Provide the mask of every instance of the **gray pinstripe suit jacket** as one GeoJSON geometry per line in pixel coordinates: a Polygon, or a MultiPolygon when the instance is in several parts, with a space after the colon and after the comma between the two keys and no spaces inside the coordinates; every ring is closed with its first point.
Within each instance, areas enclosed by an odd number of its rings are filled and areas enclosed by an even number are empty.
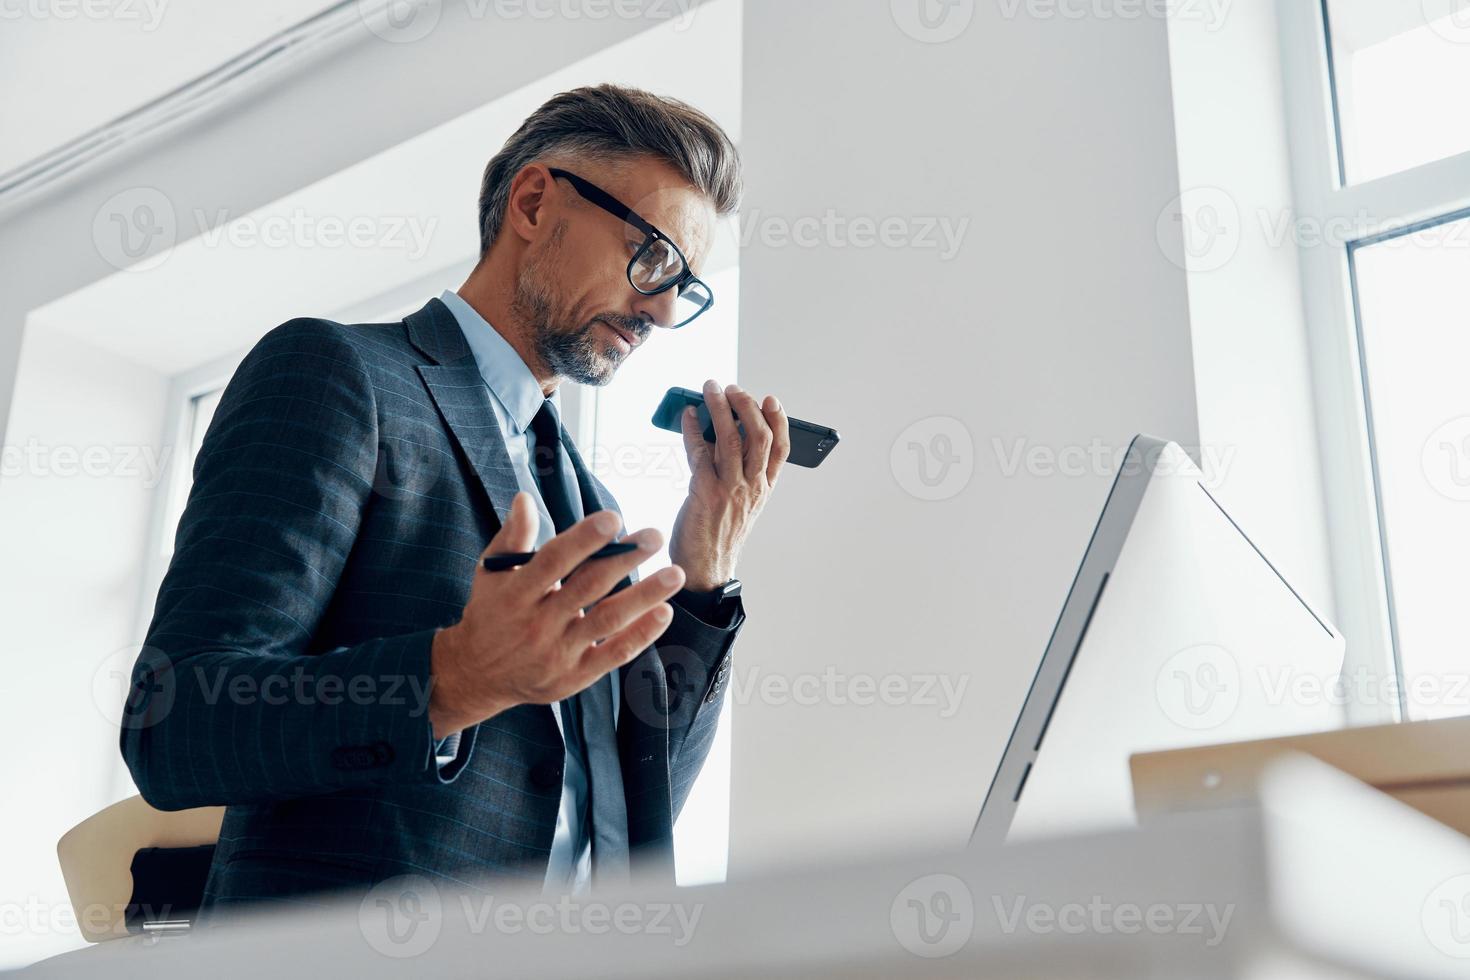
{"type": "MultiPolygon", "coordinates": [[[[142,796],[159,809],[228,805],[206,892],[206,909],[261,900],[309,901],[313,892],[362,888],[404,873],[473,887],[487,876],[542,879],[555,829],[565,750],[549,706],[521,705],[466,731],[454,762],[436,767],[427,708],[432,633],[459,619],[482,549],[498,528],[518,487],[482,378],[453,314],[436,298],[400,323],[346,326],[318,319],[295,319],[272,330],[250,351],[225,390],[194,466],[194,482],[134,676],[120,744],[142,796]]],[[[635,867],[666,876],[672,868],[672,826],[712,742],[728,673],[729,653],[744,612],[719,629],[675,604],[675,618],[660,641],[621,670],[623,699],[618,735],[635,867]]],[[[588,513],[617,505],[566,440],[588,513]]]]}

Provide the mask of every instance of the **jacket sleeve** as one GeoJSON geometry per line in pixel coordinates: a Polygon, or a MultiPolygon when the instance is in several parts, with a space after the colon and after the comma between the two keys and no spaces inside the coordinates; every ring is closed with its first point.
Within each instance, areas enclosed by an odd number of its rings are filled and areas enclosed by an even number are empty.
{"type": "Polygon", "coordinates": [[[676,615],[656,644],[669,686],[669,740],[671,791],[674,818],[678,817],[713,743],[731,668],[732,647],[745,620],[743,601],[717,621],[697,594],[682,592],[672,600],[676,615]]]}
{"type": "Polygon", "coordinates": [[[225,390],[194,465],[194,479],[142,650],[135,665],[121,732],[122,754],[143,797],[158,809],[258,803],[411,780],[449,781],[458,775],[472,748],[473,736],[463,739],[454,762],[436,766],[428,706],[432,629],[321,651],[312,644],[372,497],[378,439],[374,389],[360,355],[339,324],[297,319],[271,330],[248,354],[225,390]]]}

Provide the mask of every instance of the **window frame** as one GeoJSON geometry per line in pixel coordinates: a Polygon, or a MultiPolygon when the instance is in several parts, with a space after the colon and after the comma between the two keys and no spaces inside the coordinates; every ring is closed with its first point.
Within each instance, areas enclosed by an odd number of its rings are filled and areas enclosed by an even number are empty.
{"type": "Polygon", "coordinates": [[[1337,623],[1349,641],[1343,671],[1347,677],[1397,678],[1399,704],[1349,701],[1345,706],[1348,724],[1368,724],[1404,720],[1407,716],[1372,424],[1372,416],[1355,283],[1354,254],[1359,248],[1445,221],[1470,208],[1470,151],[1369,180],[1348,184],[1340,134],[1338,97],[1334,84],[1327,1],[1278,0],[1283,84],[1296,213],[1329,228],[1349,229],[1341,240],[1298,245],[1318,436],[1337,623]]]}
{"type": "Polygon", "coordinates": [[[187,494],[193,460],[191,452],[197,400],[213,392],[223,389],[248,351],[240,349],[174,375],[169,381],[167,405],[162,434],[162,445],[170,448],[165,475],[155,491],[151,505],[146,553],[142,556],[140,586],[136,607],[134,634],[141,644],[151,622],[159,589],[173,554],[175,503],[183,504],[182,496],[187,494]]]}

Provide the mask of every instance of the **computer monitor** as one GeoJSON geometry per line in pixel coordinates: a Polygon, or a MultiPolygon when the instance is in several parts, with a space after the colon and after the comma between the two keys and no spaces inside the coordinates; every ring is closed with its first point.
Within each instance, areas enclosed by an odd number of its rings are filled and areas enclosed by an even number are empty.
{"type": "Polygon", "coordinates": [[[1250,540],[1209,489],[1189,456],[1175,443],[1139,435],[1128,448],[971,834],[977,845],[1133,824],[1129,757],[1137,752],[1323,730],[1343,723],[1335,686],[1341,667],[1345,641],[1250,540]]]}

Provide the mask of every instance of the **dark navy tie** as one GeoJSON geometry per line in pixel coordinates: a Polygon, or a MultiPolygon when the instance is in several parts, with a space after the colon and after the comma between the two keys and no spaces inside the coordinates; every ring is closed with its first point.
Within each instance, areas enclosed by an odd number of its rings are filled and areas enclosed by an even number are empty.
{"type": "MultiPolygon", "coordinates": [[[[626,882],[630,874],[626,808],[614,720],[611,678],[605,675],[574,698],[578,710],[562,713],[567,741],[580,740],[586,760],[590,789],[591,853],[594,881],[600,885],[626,882]]],[[[578,485],[561,445],[562,429],[553,403],[545,400],[530,423],[535,442],[531,468],[544,504],[559,534],[576,522],[580,513],[578,485]]]]}

